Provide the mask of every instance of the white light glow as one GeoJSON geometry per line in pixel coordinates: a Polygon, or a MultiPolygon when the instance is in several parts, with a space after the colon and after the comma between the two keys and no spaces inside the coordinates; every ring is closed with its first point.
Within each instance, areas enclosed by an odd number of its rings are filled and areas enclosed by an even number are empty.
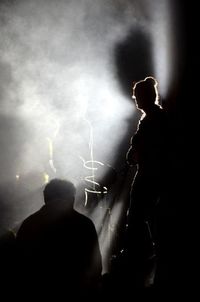
{"type": "Polygon", "coordinates": [[[165,98],[172,83],[173,83],[176,63],[177,59],[175,49],[175,40],[173,24],[175,16],[173,9],[173,4],[171,0],[163,0],[152,3],[152,1],[147,1],[149,5],[149,9],[152,15],[152,22],[150,28],[153,44],[153,57],[155,72],[155,76],[159,83],[159,90],[161,97],[165,98]]]}

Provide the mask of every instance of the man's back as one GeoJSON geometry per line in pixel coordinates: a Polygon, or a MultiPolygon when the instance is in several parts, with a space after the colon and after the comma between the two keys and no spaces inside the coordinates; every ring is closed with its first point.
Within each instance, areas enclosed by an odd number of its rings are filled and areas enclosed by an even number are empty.
{"type": "Polygon", "coordinates": [[[24,285],[32,291],[37,290],[47,290],[48,293],[75,291],[95,287],[100,279],[101,275],[102,266],[97,234],[93,222],[88,218],[73,209],[64,211],[51,205],[45,205],[37,212],[27,218],[22,224],[17,235],[17,246],[18,258],[20,267],[19,267],[24,285]]]}

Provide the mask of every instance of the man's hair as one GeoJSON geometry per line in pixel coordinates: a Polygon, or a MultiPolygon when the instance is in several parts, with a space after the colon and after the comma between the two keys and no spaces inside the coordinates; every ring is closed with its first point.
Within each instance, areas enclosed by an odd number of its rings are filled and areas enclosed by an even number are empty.
{"type": "Polygon", "coordinates": [[[45,187],[43,192],[44,198],[44,202],[47,203],[50,201],[59,199],[64,200],[68,200],[72,198],[74,199],[76,193],[76,189],[74,185],[70,181],[66,180],[58,179],[54,178],[56,179],[52,179],[45,187]]]}

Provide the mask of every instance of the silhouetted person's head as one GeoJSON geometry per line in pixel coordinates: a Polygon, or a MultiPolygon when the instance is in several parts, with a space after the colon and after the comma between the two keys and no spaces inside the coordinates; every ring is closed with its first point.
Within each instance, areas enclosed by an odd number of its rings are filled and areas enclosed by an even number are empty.
{"type": "Polygon", "coordinates": [[[157,89],[158,83],[154,77],[150,76],[148,77],[145,78],[145,79],[138,82],[134,83],[133,88],[133,95],[132,97],[135,101],[137,108],[145,112],[152,110],[150,109],[154,107],[154,103],[158,105],[158,87],[157,89]]]}
{"type": "Polygon", "coordinates": [[[46,205],[53,204],[55,204],[54,203],[58,205],[64,202],[65,203],[67,207],[73,207],[75,198],[76,190],[75,186],[70,181],[59,179],[52,179],[45,187],[43,193],[44,197],[44,201],[46,205]]]}

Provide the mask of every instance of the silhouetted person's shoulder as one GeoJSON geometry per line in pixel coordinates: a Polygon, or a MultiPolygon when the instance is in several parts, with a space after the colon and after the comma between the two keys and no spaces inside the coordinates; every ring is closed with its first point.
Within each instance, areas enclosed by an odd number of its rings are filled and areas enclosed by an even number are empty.
{"type": "MultiPolygon", "coordinates": [[[[94,231],[94,226],[93,222],[89,218],[78,212],[74,210],[60,212],[55,208],[50,208],[44,205],[40,210],[34,213],[25,219],[22,223],[17,234],[17,240],[25,239],[30,240],[34,239],[32,237],[42,234],[42,230],[46,230],[52,226],[59,226],[60,223],[63,226],[74,225],[75,229],[79,229],[80,231],[84,231],[80,227],[90,230],[94,231]]],[[[73,228],[68,231],[73,232],[73,228]]]]}
{"type": "Polygon", "coordinates": [[[93,222],[90,218],[82,214],[77,211],[74,210],[72,215],[73,217],[74,224],[80,227],[82,226],[87,228],[96,234],[96,230],[93,222]]]}

